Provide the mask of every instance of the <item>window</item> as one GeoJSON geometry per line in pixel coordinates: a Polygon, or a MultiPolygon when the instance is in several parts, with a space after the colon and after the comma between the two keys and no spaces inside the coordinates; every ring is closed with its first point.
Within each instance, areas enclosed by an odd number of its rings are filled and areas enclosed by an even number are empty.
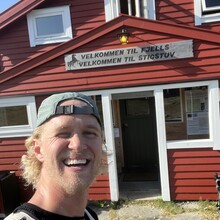
{"type": "Polygon", "coordinates": [[[152,19],[156,19],[155,16],[155,0],[105,0],[105,7],[106,21],[108,21],[116,17],[121,13],[139,17],[142,17],[152,19]]]}
{"type": "Polygon", "coordinates": [[[179,84],[177,89],[176,87],[163,89],[164,107],[164,115],[167,145],[168,149],[175,148],[208,147],[212,147],[215,149],[220,149],[219,127],[220,129],[219,106],[219,90],[217,81],[211,81],[209,82],[198,82],[183,84],[179,84]],[[176,119],[171,122],[166,120],[166,116],[169,111],[169,119],[176,119]],[[173,110],[170,105],[168,109],[166,104],[173,105],[173,110]],[[177,90],[180,91],[178,96],[177,90]],[[180,100],[180,103],[177,101],[180,100]]]}
{"type": "Polygon", "coordinates": [[[220,10],[220,3],[219,1],[209,0],[202,0],[202,8],[204,12],[209,11],[213,11],[220,10]]]}
{"type": "Polygon", "coordinates": [[[58,7],[43,9],[34,10],[30,12],[27,16],[30,45],[33,47],[37,45],[56,43],[63,42],[72,39],[72,30],[69,6],[61,6],[63,7],[58,7]]]}
{"type": "Polygon", "coordinates": [[[36,124],[36,110],[35,101],[34,97],[17,97],[19,98],[14,98],[0,99],[0,138],[7,137],[16,137],[29,136],[32,132],[36,124]]]}
{"type": "Polygon", "coordinates": [[[182,121],[182,109],[181,102],[180,89],[167,89],[163,91],[164,95],[164,102],[165,114],[165,118],[166,122],[171,122],[182,121]]]}
{"type": "Polygon", "coordinates": [[[208,89],[206,85],[201,87],[190,87],[179,89],[171,89],[170,92],[171,94],[176,91],[181,90],[182,94],[184,95],[180,98],[177,93],[176,99],[171,96],[166,97],[166,90],[164,91],[165,115],[165,120],[167,117],[167,106],[166,104],[169,100],[169,110],[168,108],[170,114],[168,116],[176,122],[175,126],[167,123],[171,120],[167,121],[166,122],[167,140],[171,140],[194,139],[204,139],[209,138],[208,100],[208,89]],[[183,106],[183,118],[181,115],[180,106],[183,106]],[[184,120],[177,120],[182,118],[184,120]]]}
{"type": "Polygon", "coordinates": [[[196,25],[200,25],[203,23],[207,23],[211,22],[220,21],[220,1],[206,0],[194,0],[195,24],[196,25]]]}

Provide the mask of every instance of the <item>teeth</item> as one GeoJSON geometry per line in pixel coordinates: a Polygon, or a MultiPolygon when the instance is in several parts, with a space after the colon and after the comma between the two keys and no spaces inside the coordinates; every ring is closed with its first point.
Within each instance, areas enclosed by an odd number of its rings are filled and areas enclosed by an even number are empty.
{"type": "Polygon", "coordinates": [[[68,166],[80,165],[84,165],[88,162],[87,161],[86,159],[76,159],[70,160],[72,159],[68,159],[64,161],[64,164],[68,166]]]}

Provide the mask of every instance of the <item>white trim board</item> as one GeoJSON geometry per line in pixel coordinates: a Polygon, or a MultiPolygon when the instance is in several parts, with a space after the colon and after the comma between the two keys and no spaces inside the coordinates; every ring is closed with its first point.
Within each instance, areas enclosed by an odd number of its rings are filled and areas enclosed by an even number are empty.
{"type": "Polygon", "coordinates": [[[162,199],[165,201],[170,201],[169,179],[168,164],[167,153],[167,149],[193,148],[198,147],[213,147],[214,151],[220,149],[220,138],[216,131],[219,131],[220,126],[219,113],[219,97],[218,93],[219,89],[218,82],[216,79],[211,81],[204,81],[183,83],[171,84],[160,85],[154,86],[147,86],[127,88],[110,89],[106,90],[88,91],[82,93],[89,95],[102,95],[102,104],[104,119],[105,134],[107,143],[107,147],[112,153],[108,158],[110,180],[111,200],[116,202],[119,198],[118,184],[117,173],[117,169],[114,138],[113,125],[112,113],[111,100],[112,95],[117,94],[122,94],[147,91],[154,91],[156,114],[157,132],[158,144],[159,160],[161,181],[162,199]],[[179,88],[194,87],[197,86],[209,86],[209,114],[210,120],[209,124],[210,128],[210,139],[204,140],[195,140],[177,141],[167,142],[166,139],[165,121],[163,101],[163,90],[166,89],[179,88]]]}

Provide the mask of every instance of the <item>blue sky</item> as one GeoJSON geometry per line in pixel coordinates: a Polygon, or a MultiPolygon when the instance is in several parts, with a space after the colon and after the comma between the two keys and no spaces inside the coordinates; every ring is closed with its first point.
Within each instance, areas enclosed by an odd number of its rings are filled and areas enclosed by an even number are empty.
{"type": "Polygon", "coordinates": [[[20,0],[0,0],[0,13],[1,13],[8,8],[20,0]]]}

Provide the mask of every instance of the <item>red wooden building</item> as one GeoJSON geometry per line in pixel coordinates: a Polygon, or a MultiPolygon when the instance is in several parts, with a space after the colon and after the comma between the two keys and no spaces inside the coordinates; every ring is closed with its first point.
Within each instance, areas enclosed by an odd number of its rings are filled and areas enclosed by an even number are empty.
{"type": "MultiPolygon", "coordinates": [[[[38,0],[22,0],[0,15],[0,49],[1,53],[0,80],[0,171],[15,171],[18,182],[20,202],[29,197],[30,191],[25,188],[20,178],[19,163],[21,155],[25,153],[24,142],[25,138],[30,135],[36,125],[36,112],[42,100],[51,94],[66,91],[79,91],[94,97],[99,107],[103,117],[107,155],[105,168],[90,189],[90,200],[118,200],[123,190],[123,182],[148,184],[150,181],[161,193],[163,200],[215,200],[217,196],[214,174],[220,171],[220,129],[219,106],[220,50],[220,2],[207,0],[141,0],[131,1],[109,0],[38,0]],[[121,44],[118,37],[124,32],[128,35],[128,42],[121,44]]],[[[148,190],[154,190],[149,186],[148,190]]]]}

